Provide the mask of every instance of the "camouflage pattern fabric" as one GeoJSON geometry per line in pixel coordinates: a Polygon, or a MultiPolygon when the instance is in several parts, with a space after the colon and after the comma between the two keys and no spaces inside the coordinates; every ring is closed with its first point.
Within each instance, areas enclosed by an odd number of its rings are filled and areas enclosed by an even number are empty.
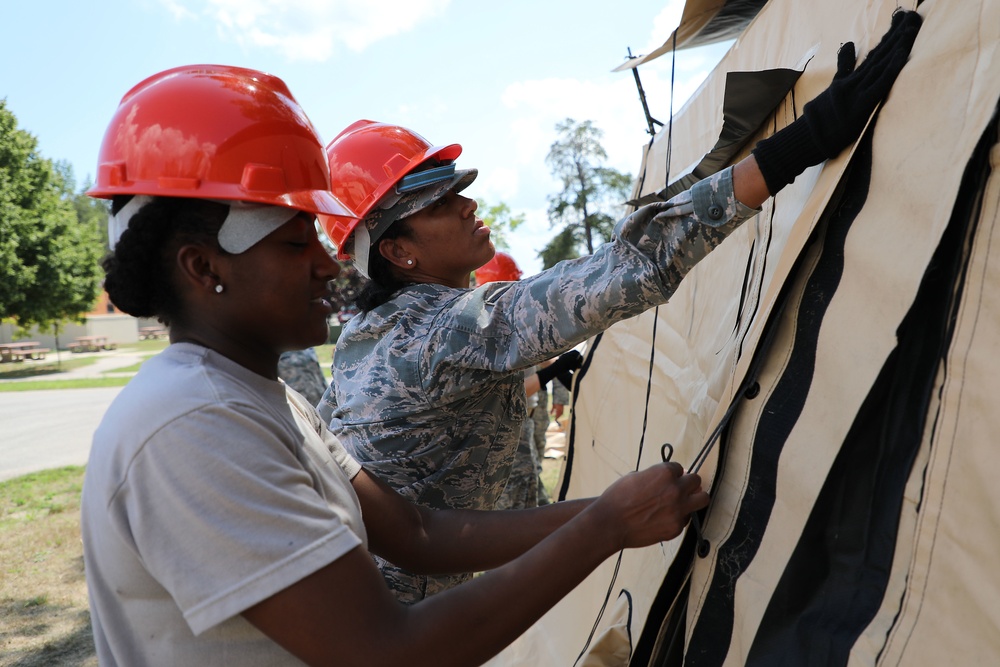
{"type": "MultiPolygon", "coordinates": [[[[541,468],[534,444],[534,421],[526,417],[522,423],[521,431],[507,483],[494,508],[500,510],[533,508],[539,505],[539,473],[541,468]]],[[[526,405],[527,413],[529,415],[537,408],[539,401],[537,392],[527,397],[526,405]]],[[[533,367],[524,372],[525,379],[536,374],[537,368],[533,367]]]]}
{"type": "MultiPolygon", "coordinates": [[[[669,201],[644,206],[618,223],[612,240],[590,256],[566,262],[518,282],[493,282],[470,290],[434,284],[416,284],[401,289],[389,302],[348,322],[339,338],[333,362],[333,382],[317,408],[332,430],[366,469],[418,504],[436,508],[492,509],[506,486],[526,413],[522,370],[562,353],[613,324],[666,302],[689,270],[755,211],[739,203],[733,194],[731,168],[702,181],[669,201]]],[[[461,582],[469,576],[419,577],[379,561],[386,580],[402,601],[413,601],[461,582]]]]}
{"type": "Polygon", "coordinates": [[[539,473],[541,461],[544,457],[546,446],[546,434],[550,420],[547,384],[542,386],[541,390],[537,393],[538,401],[538,405],[535,409],[531,411],[531,418],[534,424],[533,433],[533,438],[539,463],[539,473]]]}
{"type": "Polygon", "coordinates": [[[552,405],[560,404],[568,407],[570,404],[570,394],[569,389],[564,386],[559,380],[554,380],[550,383],[552,386],[552,405]]]}
{"type": "Polygon", "coordinates": [[[310,404],[317,406],[327,388],[327,383],[317,356],[315,350],[310,349],[290,351],[281,354],[278,364],[278,376],[288,385],[304,396],[310,404]]]}
{"type": "Polygon", "coordinates": [[[533,440],[536,456],[538,483],[538,505],[545,505],[551,502],[547,491],[541,481],[542,467],[546,449],[547,429],[550,422],[548,394],[546,383],[537,394],[538,404],[530,413],[529,417],[533,423],[533,440]]]}

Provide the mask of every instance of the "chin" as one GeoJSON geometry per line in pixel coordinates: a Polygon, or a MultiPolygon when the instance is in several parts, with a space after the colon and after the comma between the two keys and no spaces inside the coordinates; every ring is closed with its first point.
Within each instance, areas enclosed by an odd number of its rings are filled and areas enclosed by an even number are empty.
{"type": "MultiPolygon", "coordinates": [[[[324,321],[322,328],[317,328],[309,337],[308,341],[301,344],[300,350],[324,344],[329,340],[329,327],[324,321]]],[[[311,328],[310,331],[314,331],[311,328]]]]}

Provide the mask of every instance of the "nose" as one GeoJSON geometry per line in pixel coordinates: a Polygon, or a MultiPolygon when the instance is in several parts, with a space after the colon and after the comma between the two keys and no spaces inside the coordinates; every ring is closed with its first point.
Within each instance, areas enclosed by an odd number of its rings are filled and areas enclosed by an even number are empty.
{"type": "Polygon", "coordinates": [[[318,257],[314,271],[317,277],[324,281],[331,281],[337,278],[341,270],[340,265],[323,244],[317,238],[315,245],[318,251],[318,257]]]}
{"type": "Polygon", "coordinates": [[[464,216],[473,215],[478,209],[478,203],[475,199],[463,196],[464,195],[458,195],[463,202],[462,209],[464,216]]]}

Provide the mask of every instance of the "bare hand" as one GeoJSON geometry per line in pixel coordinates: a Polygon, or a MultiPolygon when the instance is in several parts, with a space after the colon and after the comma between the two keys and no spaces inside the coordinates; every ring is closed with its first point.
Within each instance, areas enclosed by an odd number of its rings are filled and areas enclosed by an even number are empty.
{"type": "Polygon", "coordinates": [[[645,470],[626,475],[610,486],[598,499],[592,508],[606,514],[604,518],[619,532],[620,548],[641,547],[672,539],[681,533],[689,518],[690,514],[708,505],[709,495],[702,490],[700,477],[696,474],[685,474],[682,466],[674,461],[655,465],[645,470]]]}

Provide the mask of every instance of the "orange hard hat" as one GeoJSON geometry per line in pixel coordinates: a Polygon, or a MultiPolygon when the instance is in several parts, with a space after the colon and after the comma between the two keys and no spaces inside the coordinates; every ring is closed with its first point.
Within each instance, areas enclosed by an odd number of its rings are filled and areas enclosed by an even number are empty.
{"type": "Polygon", "coordinates": [[[385,197],[395,192],[397,184],[411,172],[432,159],[443,164],[451,163],[461,155],[462,148],[459,144],[433,145],[422,136],[404,127],[367,120],[359,120],[347,127],[326,148],[333,194],[357,215],[354,219],[319,217],[325,231],[337,248],[340,260],[351,257],[351,237],[360,221],[385,197]]]}
{"type": "Polygon", "coordinates": [[[144,195],[243,201],[289,208],[331,216],[354,218],[356,214],[331,193],[326,153],[318,133],[281,79],[255,70],[222,65],[191,65],[171,69],[147,78],[125,94],[107,129],[99,153],[97,183],[87,192],[92,197],[110,198],[116,195],[144,195]]]}
{"type": "Polygon", "coordinates": [[[508,254],[501,251],[497,251],[492,259],[484,265],[475,271],[476,285],[482,285],[490,282],[501,281],[516,281],[521,278],[522,272],[517,265],[514,259],[508,254]]]}

